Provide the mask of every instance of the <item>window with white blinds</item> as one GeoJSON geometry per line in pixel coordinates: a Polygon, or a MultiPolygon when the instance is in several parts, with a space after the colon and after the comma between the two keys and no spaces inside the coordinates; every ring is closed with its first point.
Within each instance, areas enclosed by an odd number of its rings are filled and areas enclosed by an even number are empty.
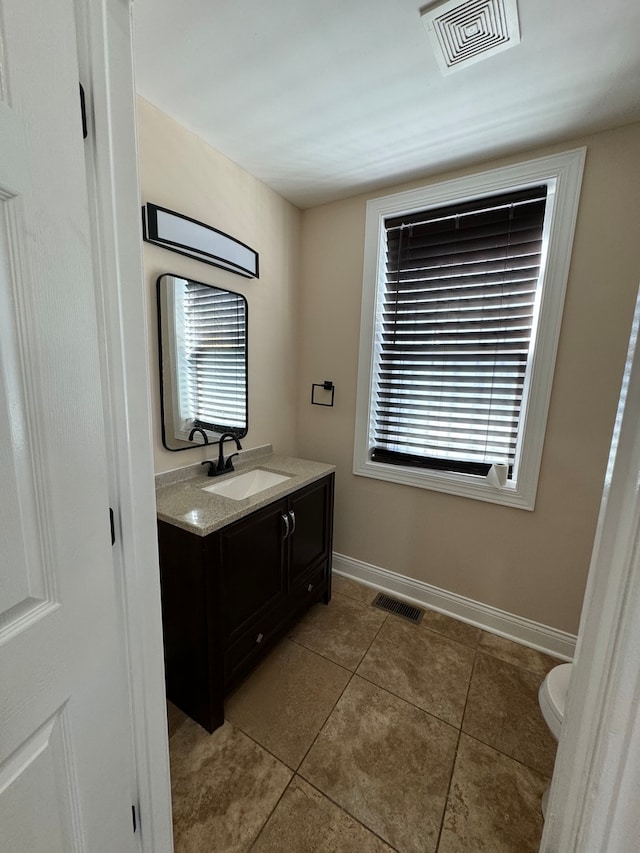
{"type": "Polygon", "coordinates": [[[246,300],[239,294],[188,280],[181,280],[181,287],[176,296],[175,316],[176,320],[176,337],[182,338],[177,349],[180,354],[178,373],[180,417],[183,423],[202,427],[216,432],[231,431],[245,432],[247,415],[246,300]]]}
{"type": "Polygon", "coordinates": [[[576,149],[368,200],[366,208],[359,360],[353,474],[529,510],[534,508],[540,469],[586,149],[576,149]]]}
{"type": "Polygon", "coordinates": [[[456,204],[385,219],[384,287],[378,304],[374,397],[372,408],[372,460],[485,476],[493,464],[502,464],[513,470],[538,290],[547,192],[546,184],[456,204]]]}

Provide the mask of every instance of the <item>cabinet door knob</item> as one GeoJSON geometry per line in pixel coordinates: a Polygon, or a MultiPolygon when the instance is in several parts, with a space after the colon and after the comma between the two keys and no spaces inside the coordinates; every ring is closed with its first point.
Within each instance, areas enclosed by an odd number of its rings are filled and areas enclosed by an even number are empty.
{"type": "Polygon", "coordinates": [[[263,633],[259,633],[256,638],[256,643],[259,644],[261,643],[264,637],[263,633]]]}
{"type": "Polygon", "coordinates": [[[289,514],[292,524],[291,533],[292,535],[295,531],[296,527],[296,521],[295,512],[290,510],[289,514]]]}
{"type": "Polygon", "coordinates": [[[307,588],[307,591],[310,592],[314,589],[314,585],[313,584],[309,584],[307,588]]]}

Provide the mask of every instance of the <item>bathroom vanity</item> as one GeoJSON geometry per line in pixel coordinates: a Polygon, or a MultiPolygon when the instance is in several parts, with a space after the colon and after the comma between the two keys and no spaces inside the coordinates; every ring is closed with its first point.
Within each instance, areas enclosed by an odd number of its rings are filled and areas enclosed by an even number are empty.
{"type": "MultiPolygon", "coordinates": [[[[194,465],[192,477],[167,483],[165,474],[158,477],[157,504],[167,698],[210,732],[224,722],[224,696],[237,685],[286,631],[313,603],[330,601],[334,479],[334,466],[268,454],[238,465],[238,471],[213,481],[194,465]],[[260,484],[266,479],[263,472],[273,472],[287,478],[246,497],[233,498],[208,490],[239,479],[255,470],[260,484]]],[[[232,486],[228,493],[242,493],[232,486]]]]}

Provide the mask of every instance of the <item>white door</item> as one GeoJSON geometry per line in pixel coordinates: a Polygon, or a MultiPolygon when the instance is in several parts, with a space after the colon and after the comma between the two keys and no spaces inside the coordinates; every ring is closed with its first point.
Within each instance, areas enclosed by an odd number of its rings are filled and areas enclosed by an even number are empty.
{"type": "Polygon", "coordinates": [[[0,0],[0,850],[4,853],[127,853],[138,849],[138,834],[133,833],[131,809],[136,797],[123,627],[112,565],[97,337],[81,126],[73,0],[0,0]]]}

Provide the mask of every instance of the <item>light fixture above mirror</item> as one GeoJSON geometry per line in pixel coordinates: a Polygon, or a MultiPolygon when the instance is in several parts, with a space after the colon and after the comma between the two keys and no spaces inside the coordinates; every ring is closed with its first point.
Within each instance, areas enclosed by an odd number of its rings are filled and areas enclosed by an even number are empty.
{"type": "Polygon", "coordinates": [[[250,278],[259,278],[259,254],[242,242],[212,227],[189,217],[148,202],[142,209],[143,231],[144,240],[187,256],[250,278]]]}

